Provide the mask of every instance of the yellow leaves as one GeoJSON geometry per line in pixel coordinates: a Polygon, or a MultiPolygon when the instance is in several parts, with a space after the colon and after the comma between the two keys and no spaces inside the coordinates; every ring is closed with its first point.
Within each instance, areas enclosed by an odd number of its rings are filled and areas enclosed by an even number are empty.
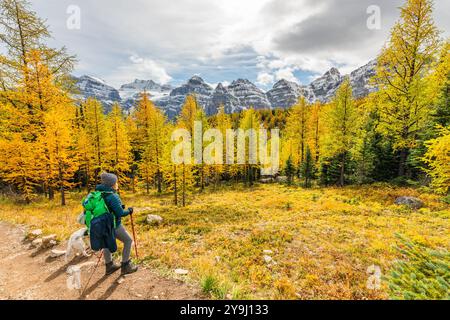
{"type": "Polygon", "coordinates": [[[191,138],[193,136],[194,128],[194,123],[197,119],[199,109],[196,98],[192,95],[188,95],[186,98],[185,102],[182,107],[178,120],[179,125],[183,128],[187,129],[191,134],[191,138]]]}
{"type": "Polygon", "coordinates": [[[0,167],[0,176],[6,181],[16,186],[23,194],[28,202],[32,197],[33,189],[39,180],[39,166],[36,165],[41,162],[39,160],[40,153],[36,152],[35,143],[24,141],[20,135],[21,134],[13,134],[10,140],[0,139],[0,161],[2,164],[0,167]]]}
{"type": "Polygon", "coordinates": [[[416,133],[426,127],[431,109],[431,103],[437,91],[435,89],[427,90],[430,84],[427,78],[431,71],[440,45],[439,40],[439,35],[432,18],[432,0],[408,0],[401,10],[402,20],[395,25],[391,32],[391,39],[378,58],[378,63],[376,75],[373,79],[381,90],[373,95],[379,96],[376,100],[381,121],[378,130],[382,133],[392,137],[395,149],[408,149],[414,146],[414,141],[416,133]]]}
{"type": "MultiPolygon", "coordinates": [[[[399,232],[439,247],[448,247],[448,220],[437,213],[450,210],[439,201],[439,196],[431,194],[419,194],[417,190],[384,186],[374,187],[369,186],[307,190],[276,185],[265,185],[248,192],[240,184],[215,192],[205,192],[196,196],[196,201],[186,208],[172,206],[172,195],[138,195],[124,192],[122,196],[126,203],[133,203],[137,207],[152,207],[151,213],[161,215],[166,222],[157,228],[148,229],[145,225],[136,225],[141,253],[144,259],[160,270],[188,269],[193,281],[198,284],[203,277],[213,273],[222,282],[237,285],[246,292],[251,292],[254,298],[296,298],[296,292],[304,299],[322,298],[327,299],[384,298],[385,288],[375,292],[367,290],[365,286],[368,278],[367,267],[374,263],[386,270],[392,260],[398,258],[392,246],[395,242],[394,233],[399,232]],[[403,194],[418,196],[425,201],[431,212],[409,212],[402,214],[386,210],[396,197],[403,194]],[[267,266],[263,258],[264,250],[271,250],[270,255],[278,265],[267,266]],[[353,205],[343,202],[358,197],[360,205],[353,205]],[[283,203],[292,203],[293,210],[283,210],[283,203]],[[318,193],[322,194],[319,201],[312,196],[318,193]],[[321,200],[332,199],[328,202],[321,200]]],[[[27,207],[4,201],[0,201],[0,219],[32,224],[40,228],[45,225],[48,231],[66,239],[77,227],[70,223],[77,215],[81,194],[76,192],[70,195],[67,208],[63,209],[47,201],[39,201],[27,207]]],[[[143,221],[147,212],[143,212],[136,221],[143,221]]]]}
{"type": "Polygon", "coordinates": [[[276,291],[274,299],[278,299],[285,300],[294,299],[298,298],[295,287],[290,279],[284,277],[280,279],[279,279],[274,282],[274,287],[276,291]]]}
{"type": "Polygon", "coordinates": [[[357,131],[359,123],[358,122],[359,114],[352,97],[352,90],[349,79],[346,78],[337,91],[333,102],[326,108],[326,112],[324,120],[327,130],[326,134],[322,137],[323,153],[324,155],[329,157],[348,152],[351,148],[355,140],[355,135],[357,131]]]}
{"type": "Polygon", "coordinates": [[[112,108],[106,119],[106,125],[108,129],[108,139],[105,151],[105,158],[107,169],[112,172],[113,172],[123,179],[130,168],[130,165],[132,161],[131,146],[125,122],[120,105],[116,102],[112,108]]]}

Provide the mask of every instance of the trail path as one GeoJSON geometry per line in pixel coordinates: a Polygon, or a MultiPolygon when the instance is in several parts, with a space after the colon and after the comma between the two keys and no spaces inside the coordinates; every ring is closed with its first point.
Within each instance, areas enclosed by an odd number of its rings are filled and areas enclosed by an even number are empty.
{"type": "MultiPolygon", "coordinates": [[[[112,299],[149,299],[153,300],[162,299],[202,299],[201,295],[198,290],[176,279],[169,279],[162,277],[151,270],[141,267],[136,273],[122,277],[123,281],[118,281],[120,277],[120,270],[109,276],[104,276],[104,265],[101,263],[92,278],[82,297],[79,290],[69,290],[66,283],[68,275],[66,271],[68,266],[89,261],[97,262],[97,258],[93,256],[89,258],[78,257],[66,264],[64,260],[64,256],[56,258],[50,258],[50,250],[36,249],[30,249],[30,243],[24,241],[25,233],[25,228],[16,226],[0,221],[0,299],[112,299]]],[[[85,286],[93,267],[86,269],[82,269],[81,278],[82,286],[85,286]]],[[[65,250],[66,243],[58,244],[57,249],[65,250]]]]}

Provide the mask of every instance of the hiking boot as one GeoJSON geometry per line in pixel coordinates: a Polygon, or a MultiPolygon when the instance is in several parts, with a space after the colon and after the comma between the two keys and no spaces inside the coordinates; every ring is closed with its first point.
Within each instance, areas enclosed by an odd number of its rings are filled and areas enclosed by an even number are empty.
{"type": "Polygon", "coordinates": [[[122,263],[121,268],[121,273],[122,275],[129,274],[136,272],[138,269],[138,267],[134,265],[131,261],[130,259],[128,262],[122,263]]]}
{"type": "Polygon", "coordinates": [[[105,274],[108,275],[112,274],[113,273],[118,270],[118,269],[122,267],[120,265],[113,262],[110,262],[105,265],[106,266],[106,270],[105,274]]]}

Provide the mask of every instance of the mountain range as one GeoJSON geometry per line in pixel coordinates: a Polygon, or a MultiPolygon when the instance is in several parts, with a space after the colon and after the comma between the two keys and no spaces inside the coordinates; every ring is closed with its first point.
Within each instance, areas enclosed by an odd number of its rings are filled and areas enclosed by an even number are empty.
{"type": "MultiPolygon", "coordinates": [[[[308,85],[302,85],[282,79],[275,83],[271,89],[265,92],[247,79],[237,79],[226,86],[220,83],[214,88],[208,84],[200,76],[193,76],[184,84],[178,87],[158,84],[152,80],[141,80],[137,79],[116,89],[109,85],[103,80],[90,76],[75,77],[76,83],[79,90],[78,98],[83,99],[93,97],[102,102],[106,111],[110,110],[113,103],[118,101],[126,112],[130,112],[134,107],[141,93],[145,91],[153,102],[166,113],[169,118],[173,118],[177,116],[188,94],[195,94],[198,102],[209,116],[217,113],[219,105],[224,105],[226,113],[237,112],[251,107],[259,109],[288,108],[295,104],[301,95],[310,103],[317,101],[329,102],[344,79],[346,75],[342,75],[336,67],[331,69],[308,85]]],[[[354,97],[360,98],[377,89],[368,82],[375,73],[376,60],[372,60],[367,64],[355,70],[348,75],[352,85],[354,97]]]]}

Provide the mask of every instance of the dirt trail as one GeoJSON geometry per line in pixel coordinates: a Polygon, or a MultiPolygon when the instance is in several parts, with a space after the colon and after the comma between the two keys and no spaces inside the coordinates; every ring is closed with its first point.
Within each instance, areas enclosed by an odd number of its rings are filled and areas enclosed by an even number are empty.
{"type": "MultiPolygon", "coordinates": [[[[84,294],[81,298],[79,290],[68,290],[66,283],[67,277],[66,269],[70,265],[88,261],[98,262],[95,256],[88,258],[78,257],[66,264],[63,257],[50,258],[50,250],[30,249],[30,243],[24,242],[25,228],[16,226],[0,221],[0,299],[128,299],[202,299],[199,291],[176,279],[167,279],[160,276],[151,270],[140,267],[139,272],[123,277],[123,281],[118,281],[120,277],[120,270],[109,276],[104,276],[104,265],[100,264],[84,294]]],[[[93,268],[83,269],[81,276],[82,285],[84,287],[93,268]]],[[[65,242],[56,247],[65,251],[65,242]]]]}

